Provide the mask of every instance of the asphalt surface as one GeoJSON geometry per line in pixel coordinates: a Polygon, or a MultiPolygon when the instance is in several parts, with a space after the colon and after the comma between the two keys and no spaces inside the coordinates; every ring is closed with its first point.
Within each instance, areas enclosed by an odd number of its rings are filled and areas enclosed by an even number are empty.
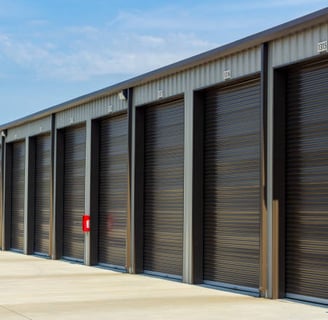
{"type": "Polygon", "coordinates": [[[61,261],[56,261],[10,252],[0,251],[0,320],[21,320],[25,319],[42,320],[101,319],[122,320],[134,319],[153,320],[160,319],[171,320],[192,319],[239,320],[255,319],[302,320],[328,320],[328,308],[284,300],[271,300],[259,298],[192,285],[141,275],[133,275],[61,261]]]}

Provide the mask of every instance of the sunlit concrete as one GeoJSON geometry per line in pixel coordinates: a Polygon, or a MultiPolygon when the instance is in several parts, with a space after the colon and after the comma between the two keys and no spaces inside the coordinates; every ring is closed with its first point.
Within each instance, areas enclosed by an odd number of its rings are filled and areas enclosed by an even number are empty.
{"type": "Polygon", "coordinates": [[[0,252],[0,320],[20,320],[24,319],[43,320],[59,319],[64,320],[77,319],[81,320],[86,319],[90,320],[109,319],[117,320],[160,319],[173,320],[192,319],[228,319],[245,320],[249,319],[300,320],[328,320],[328,310],[325,308],[283,300],[276,301],[263,299],[191,285],[140,275],[134,275],[119,273],[99,268],[80,265],[62,261],[55,261],[9,252],[0,252]]]}

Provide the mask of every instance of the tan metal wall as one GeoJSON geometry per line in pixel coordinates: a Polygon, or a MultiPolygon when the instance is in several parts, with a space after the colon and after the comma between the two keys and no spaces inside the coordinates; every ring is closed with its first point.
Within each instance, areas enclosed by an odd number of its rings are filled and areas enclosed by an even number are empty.
{"type": "Polygon", "coordinates": [[[301,60],[314,57],[319,55],[317,48],[318,43],[324,41],[328,41],[328,22],[315,27],[275,40],[270,43],[270,53],[272,60],[272,67],[276,67],[282,65],[294,63],[301,60]]]}
{"type": "Polygon", "coordinates": [[[122,111],[127,109],[128,104],[127,100],[120,100],[117,94],[103,98],[95,100],[91,102],[83,104],[79,106],[63,111],[56,114],[56,128],[62,128],[68,126],[77,124],[91,119],[95,119],[104,116],[109,115],[116,112],[122,111]]]}
{"type": "Polygon", "coordinates": [[[162,89],[163,97],[164,99],[184,93],[187,89],[201,89],[218,84],[224,80],[224,71],[229,70],[231,71],[231,79],[235,79],[244,76],[259,72],[261,68],[261,51],[260,47],[255,47],[244,51],[236,53],[190,69],[138,86],[134,88],[134,105],[138,106],[144,104],[159,100],[158,91],[162,89]]]}
{"type": "Polygon", "coordinates": [[[51,129],[51,117],[49,116],[44,118],[25,124],[21,126],[15,127],[8,129],[6,140],[6,144],[7,143],[19,140],[28,137],[40,134],[43,134],[50,131],[51,129]]]}

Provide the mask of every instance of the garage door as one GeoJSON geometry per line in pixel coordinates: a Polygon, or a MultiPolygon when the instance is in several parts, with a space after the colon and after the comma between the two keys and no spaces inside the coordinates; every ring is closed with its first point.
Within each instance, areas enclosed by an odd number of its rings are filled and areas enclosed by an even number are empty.
{"type": "Polygon", "coordinates": [[[183,101],[176,101],[168,104],[146,108],[145,113],[145,132],[144,136],[145,142],[144,167],[144,270],[157,273],[181,277],[182,273],[183,243],[184,186],[184,105],[183,101]]]}
{"type": "Polygon", "coordinates": [[[84,235],[82,231],[81,224],[82,216],[85,210],[85,168],[86,146],[86,133],[85,126],[79,126],[81,127],[69,128],[64,131],[64,197],[63,195],[64,203],[63,222],[64,226],[63,231],[63,254],[64,258],[72,259],[80,261],[83,261],[84,255],[84,235]]]}
{"type": "Polygon", "coordinates": [[[258,292],[259,284],[260,249],[260,84],[258,80],[252,80],[233,86],[209,91],[206,96],[204,148],[204,257],[203,262],[204,282],[258,292]]]}
{"type": "Polygon", "coordinates": [[[128,196],[128,129],[127,114],[105,119],[100,122],[100,141],[99,164],[99,205],[98,262],[110,265],[125,267],[126,261],[127,214],[128,196]]]}
{"type": "Polygon", "coordinates": [[[34,253],[46,255],[49,255],[50,223],[50,192],[51,175],[50,177],[51,169],[51,150],[50,135],[45,135],[43,136],[36,137],[35,144],[35,186],[34,190],[35,194],[35,203],[34,226],[34,253]]]}
{"type": "Polygon", "coordinates": [[[25,188],[25,142],[23,141],[21,142],[16,142],[12,144],[12,178],[11,201],[11,235],[10,248],[15,250],[22,251],[24,250],[24,210],[25,188]]]}
{"type": "Polygon", "coordinates": [[[324,64],[310,66],[291,70],[288,75],[287,91],[287,150],[286,187],[286,214],[287,218],[286,253],[286,288],[287,296],[304,296],[300,298],[313,297],[325,300],[328,304],[328,62],[324,64]]]}

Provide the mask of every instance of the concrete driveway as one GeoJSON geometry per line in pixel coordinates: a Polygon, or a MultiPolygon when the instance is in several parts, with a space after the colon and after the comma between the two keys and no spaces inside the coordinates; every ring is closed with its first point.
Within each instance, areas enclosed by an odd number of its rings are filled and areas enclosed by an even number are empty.
{"type": "Polygon", "coordinates": [[[85,266],[61,261],[55,261],[9,252],[0,252],[0,320],[20,320],[24,319],[43,320],[59,319],[63,320],[78,319],[110,319],[115,320],[126,319],[163,319],[167,320],[184,319],[214,319],[243,320],[247,319],[312,320],[328,320],[328,309],[326,308],[282,300],[275,301],[251,297],[192,285],[139,275],[124,274],[98,268],[85,266]]]}

